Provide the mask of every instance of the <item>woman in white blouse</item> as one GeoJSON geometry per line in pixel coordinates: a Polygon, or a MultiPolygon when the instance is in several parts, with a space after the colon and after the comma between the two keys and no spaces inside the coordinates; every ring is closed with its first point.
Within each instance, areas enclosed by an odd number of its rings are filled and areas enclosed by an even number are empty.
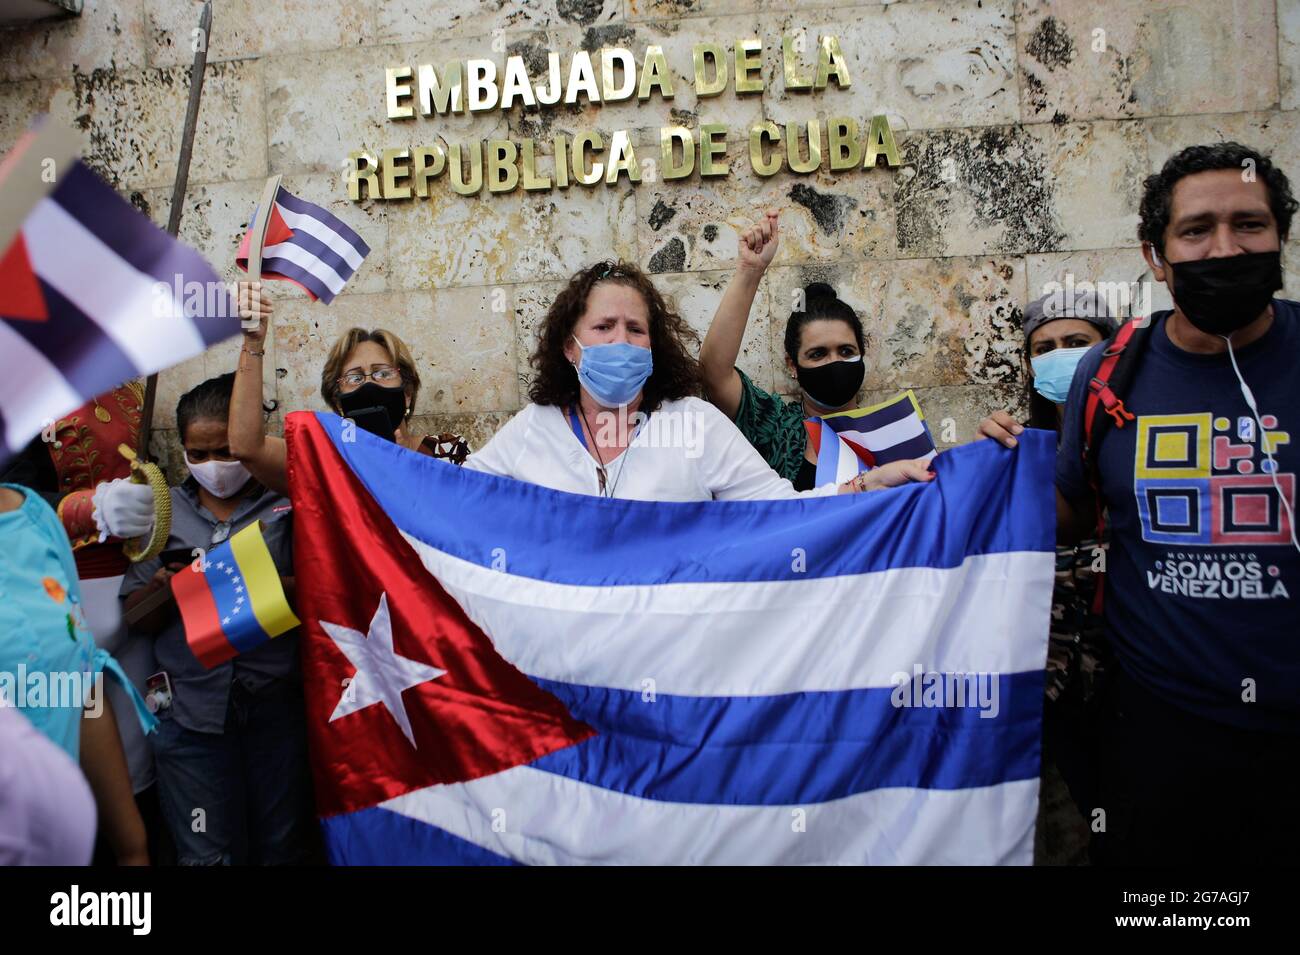
{"type": "MultiPolygon", "coordinates": [[[[700,369],[684,343],[699,339],[639,269],[627,263],[600,262],[576,274],[555,299],[542,324],[539,343],[531,361],[538,374],[530,387],[530,402],[480,450],[467,458],[465,467],[569,492],[642,500],[775,499],[801,496],[789,481],[776,474],[724,414],[700,397],[700,369]]],[[[901,461],[875,468],[842,485],[828,484],[802,493],[817,496],[877,489],[935,477],[924,461],[901,461]]]]}

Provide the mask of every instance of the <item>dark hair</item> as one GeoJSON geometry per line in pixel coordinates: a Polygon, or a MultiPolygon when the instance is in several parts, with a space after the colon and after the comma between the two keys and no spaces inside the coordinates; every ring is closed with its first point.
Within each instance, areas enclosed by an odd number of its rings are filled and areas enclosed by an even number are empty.
{"type": "Polygon", "coordinates": [[[1157,173],[1146,178],[1140,206],[1139,239],[1152,244],[1163,256],[1164,250],[1164,234],[1169,224],[1173,189],[1177,182],[1186,176],[1201,172],[1228,169],[1240,171],[1247,160],[1253,164],[1255,175],[1264,182],[1268,191],[1271,210],[1277,223],[1280,239],[1284,242],[1288,237],[1292,218],[1299,205],[1292,194],[1288,178],[1266,155],[1239,143],[1230,141],[1206,145],[1194,145],[1185,148],[1168,159],[1157,173]]]}
{"type": "Polygon", "coordinates": [[[202,382],[181,396],[176,407],[176,417],[179,439],[183,445],[188,426],[195,419],[218,419],[225,422],[228,418],[235,377],[234,371],[202,382]]]}
{"type": "Polygon", "coordinates": [[[1033,386],[1033,376],[1026,374],[1025,379],[1025,398],[1028,414],[1027,426],[1033,428],[1058,431],[1060,426],[1056,404],[1037,392],[1033,386]]]}
{"type": "MultiPolygon", "coordinates": [[[[1024,377],[1025,406],[1028,410],[1028,417],[1026,423],[1028,427],[1056,431],[1060,429],[1058,417],[1057,405],[1039,393],[1033,386],[1033,376],[1027,370],[1024,377]]],[[[1033,332],[1025,337],[1023,349],[1025,365],[1031,365],[1032,356],[1030,350],[1031,340],[1033,332]]],[[[1100,341],[1107,341],[1114,337],[1113,333],[1108,334],[1093,323],[1092,327],[1102,335],[1100,341]]]]}
{"type": "Polygon", "coordinates": [[[656,410],[663,401],[701,394],[702,378],[698,363],[687,346],[688,341],[698,347],[699,337],[637,266],[621,261],[601,261],[576,273],[553,301],[540,327],[538,344],[529,362],[538,372],[529,389],[530,400],[536,404],[561,406],[578,401],[579,385],[576,371],[564,353],[564,348],[579,318],[586,310],[588,298],[594,286],[601,281],[627,286],[639,292],[646,303],[649,313],[649,333],[653,357],[653,370],[642,391],[641,410],[647,413],[656,410]]]}
{"type": "Polygon", "coordinates": [[[804,326],[812,321],[825,320],[843,321],[852,328],[860,353],[865,351],[864,333],[862,323],[854,309],[839,298],[831,286],[823,282],[813,282],[804,289],[804,310],[792,312],[787,321],[784,339],[785,353],[796,365],[804,326]]]}

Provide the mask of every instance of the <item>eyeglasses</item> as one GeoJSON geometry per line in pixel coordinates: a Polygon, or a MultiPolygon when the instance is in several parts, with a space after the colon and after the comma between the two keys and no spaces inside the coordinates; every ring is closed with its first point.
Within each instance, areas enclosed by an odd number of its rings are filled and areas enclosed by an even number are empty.
{"type": "Polygon", "coordinates": [[[351,371],[339,377],[335,382],[342,388],[346,388],[350,390],[358,388],[368,379],[383,384],[390,382],[402,382],[402,373],[396,368],[386,366],[375,369],[371,372],[351,371]]]}

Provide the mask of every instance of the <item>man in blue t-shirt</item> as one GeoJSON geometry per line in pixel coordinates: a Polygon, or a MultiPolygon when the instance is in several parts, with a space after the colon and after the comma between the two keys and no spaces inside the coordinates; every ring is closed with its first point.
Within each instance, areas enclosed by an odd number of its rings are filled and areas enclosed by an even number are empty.
{"type": "MultiPolygon", "coordinates": [[[[1094,862],[1127,864],[1278,861],[1293,864],[1300,855],[1300,553],[1295,518],[1300,442],[1300,304],[1272,297],[1282,286],[1280,251],[1297,207],[1286,177],[1265,156],[1233,142],[1181,150],[1145,183],[1139,230],[1143,254],[1157,281],[1169,286],[1176,308],[1153,315],[1121,399],[1134,418],[1104,431],[1097,455],[1097,485],[1111,535],[1103,610],[1118,664],[1107,692],[1104,726],[1098,726],[1098,805],[1092,812],[1094,862]]],[[[1083,454],[1088,387],[1103,360],[1104,343],[1081,357],[1066,404],[1056,478],[1059,540],[1073,542],[1096,528],[1097,501],[1083,454]]],[[[981,424],[981,434],[1013,446],[1021,425],[1000,411],[981,424]]]]}

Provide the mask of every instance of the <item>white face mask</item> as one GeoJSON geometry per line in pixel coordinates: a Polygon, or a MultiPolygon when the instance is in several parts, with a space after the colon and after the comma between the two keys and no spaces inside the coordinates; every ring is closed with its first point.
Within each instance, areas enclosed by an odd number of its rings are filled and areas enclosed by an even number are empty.
{"type": "Polygon", "coordinates": [[[187,458],[186,463],[191,474],[202,487],[218,498],[225,499],[231,497],[243,487],[251,477],[250,472],[239,461],[220,461],[212,460],[198,464],[190,463],[187,458]]]}

